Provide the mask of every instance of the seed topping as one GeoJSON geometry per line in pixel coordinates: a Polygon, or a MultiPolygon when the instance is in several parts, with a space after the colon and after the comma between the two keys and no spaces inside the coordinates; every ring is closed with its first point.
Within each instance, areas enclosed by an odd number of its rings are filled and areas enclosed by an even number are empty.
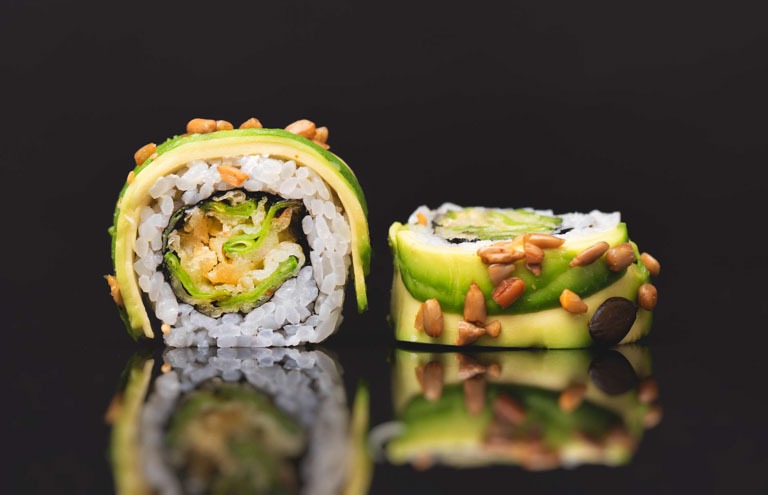
{"type": "Polygon", "coordinates": [[[313,138],[314,142],[325,149],[329,149],[331,147],[327,143],[328,138],[329,134],[329,131],[327,127],[323,126],[324,127],[318,127],[313,138]]]}
{"type": "Polygon", "coordinates": [[[542,271],[542,269],[541,264],[534,264],[526,263],[526,266],[530,272],[537,276],[537,277],[541,275],[542,271]]]}
{"type": "Polygon", "coordinates": [[[506,263],[493,263],[488,266],[488,271],[489,277],[493,285],[496,286],[502,281],[507,278],[509,278],[516,268],[516,265],[513,263],[504,264],[506,263]]]}
{"type": "Polygon", "coordinates": [[[285,130],[292,133],[308,139],[313,139],[316,133],[316,128],[315,124],[311,121],[306,119],[301,119],[290,124],[286,126],[285,130]]]}
{"type": "Polygon", "coordinates": [[[263,128],[262,124],[261,123],[258,119],[251,117],[253,118],[250,118],[244,122],[239,126],[240,129],[257,128],[263,128]]]}
{"type": "Polygon", "coordinates": [[[610,297],[603,302],[595,311],[589,323],[589,332],[596,344],[605,345],[614,345],[619,343],[627,334],[631,328],[636,318],[636,308],[634,304],[626,298],[620,297],[610,297]]]}
{"type": "Polygon", "coordinates": [[[421,305],[416,317],[415,327],[420,330],[424,330],[425,333],[431,337],[435,338],[441,336],[443,329],[443,315],[438,299],[429,299],[421,305]]]}
{"type": "Polygon", "coordinates": [[[214,132],[217,128],[216,121],[210,119],[194,118],[187,123],[186,129],[189,134],[202,134],[214,132]]]}
{"type": "Polygon", "coordinates": [[[156,152],[157,148],[155,143],[148,143],[135,152],[134,158],[136,165],[142,165],[148,158],[156,152]]]}
{"type": "Polygon", "coordinates": [[[118,283],[116,277],[112,275],[106,275],[105,278],[107,280],[110,290],[110,294],[116,304],[120,307],[124,307],[124,304],[121,295],[118,283]]]}
{"type": "Polygon", "coordinates": [[[488,335],[493,338],[497,338],[501,331],[502,327],[500,321],[496,320],[493,320],[487,323],[486,323],[484,327],[488,335]]]}
{"type": "Polygon", "coordinates": [[[525,235],[525,242],[532,244],[543,249],[550,249],[560,247],[565,241],[565,239],[557,237],[553,235],[541,233],[531,233],[525,235]]]}
{"type": "Polygon", "coordinates": [[[222,180],[227,183],[235,187],[239,187],[243,182],[249,178],[248,174],[244,172],[238,168],[230,165],[219,165],[218,170],[222,180]]]}
{"type": "Polygon", "coordinates": [[[589,265],[598,259],[609,250],[610,246],[606,241],[601,241],[585,249],[578,254],[569,264],[570,267],[583,266],[589,265]]]}
{"type": "Polygon", "coordinates": [[[465,297],[463,315],[465,320],[472,323],[483,324],[486,319],[487,313],[485,297],[477,284],[473,282],[470,287],[465,297]]]}
{"type": "Polygon", "coordinates": [[[493,300],[503,308],[507,308],[521,296],[525,290],[525,282],[521,279],[516,277],[512,277],[502,281],[494,290],[492,294],[493,300]]]}
{"type": "Polygon", "coordinates": [[[521,259],[525,258],[525,253],[517,249],[516,248],[516,243],[508,241],[498,242],[489,246],[483,247],[477,250],[477,255],[481,257],[482,261],[487,264],[500,263],[513,263],[521,259]]]}
{"type": "Polygon", "coordinates": [[[661,267],[659,261],[647,252],[645,252],[640,255],[640,259],[643,264],[650,273],[651,275],[655,277],[659,275],[661,267]]]}
{"type": "Polygon", "coordinates": [[[628,243],[624,243],[609,249],[606,254],[606,261],[610,270],[613,271],[620,271],[630,266],[635,260],[634,252],[632,246],[628,243]]]}
{"type": "Polygon", "coordinates": [[[486,329],[483,327],[474,325],[474,324],[461,320],[458,325],[458,336],[456,341],[456,345],[462,346],[470,344],[476,341],[477,339],[486,334],[486,329]]]}
{"type": "Polygon", "coordinates": [[[214,123],[216,123],[216,130],[218,131],[227,130],[231,130],[235,127],[229,122],[225,120],[218,120],[214,123]]]}
{"type": "Polygon", "coordinates": [[[588,309],[587,305],[583,301],[577,294],[568,289],[564,289],[559,298],[561,306],[567,311],[571,313],[578,314],[585,313],[588,309]]]}
{"type": "Polygon", "coordinates": [[[544,252],[542,248],[535,244],[528,241],[527,240],[524,244],[526,262],[530,265],[540,264],[544,258],[544,252]]]}
{"type": "Polygon", "coordinates": [[[658,292],[655,286],[648,283],[644,283],[638,290],[638,303],[640,307],[646,310],[651,311],[654,309],[658,301],[658,292]]]}

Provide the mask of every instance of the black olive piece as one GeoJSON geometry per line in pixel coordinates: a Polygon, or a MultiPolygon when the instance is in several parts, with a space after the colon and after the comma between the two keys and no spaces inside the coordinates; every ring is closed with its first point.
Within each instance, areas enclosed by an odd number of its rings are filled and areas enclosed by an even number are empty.
{"type": "Polygon", "coordinates": [[[612,297],[605,300],[597,309],[593,315],[589,323],[589,333],[596,344],[610,346],[617,344],[625,337],[631,328],[636,318],[637,309],[634,303],[627,299],[622,297],[612,297]]]}
{"type": "Polygon", "coordinates": [[[638,380],[637,376],[632,366],[626,358],[619,352],[615,350],[606,350],[593,359],[589,368],[589,374],[592,381],[600,390],[609,395],[616,395],[621,394],[636,387],[638,380]]]}

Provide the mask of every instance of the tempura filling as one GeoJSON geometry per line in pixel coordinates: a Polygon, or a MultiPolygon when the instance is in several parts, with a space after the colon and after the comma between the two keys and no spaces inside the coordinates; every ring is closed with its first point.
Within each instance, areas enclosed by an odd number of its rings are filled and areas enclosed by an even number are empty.
{"type": "Polygon", "coordinates": [[[234,190],[213,196],[190,207],[178,209],[171,218],[163,236],[164,270],[174,292],[179,299],[194,306],[198,311],[209,316],[217,317],[224,313],[248,312],[266,302],[285,281],[295,276],[306,261],[300,226],[303,209],[302,201],[285,200],[270,194],[249,194],[241,190],[234,190]]]}

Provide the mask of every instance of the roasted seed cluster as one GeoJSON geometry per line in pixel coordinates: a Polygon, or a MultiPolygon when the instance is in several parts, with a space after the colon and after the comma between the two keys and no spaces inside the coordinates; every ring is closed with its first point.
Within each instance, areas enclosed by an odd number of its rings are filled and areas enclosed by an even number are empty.
{"type": "MultiPolygon", "coordinates": [[[[316,127],[312,120],[302,119],[285,126],[285,130],[311,140],[316,144],[327,150],[331,147],[327,143],[329,132],[327,127],[316,127]]],[[[186,124],[186,132],[182,136],[194,134],[203,134],[234,129],[233,124],[228,121],[199,118],[193,118],[186,124]]],[[[156,159],[157,144],[149,143],[140,148],[134,155],[135,165],[140,166],[148,159],[156,159]]],[[[263,128],[259,119],[252,117],[242,123],[238,129],[263,128]]],[[[132,182],[134,176],[129,174],[128,183],[132,182]]]]}
{"type": "MultiPolygon", "coordinates": [[[[488,276],[494,288],[491,297],[502,308],[507,309],[525,293],[526,285],[521,278],[512,276],[517,267],[516,262],[524,260],[526,267],[536,276],[541,275],[541,266],[545,256],[545,250],[560,248],[566,240],[549,234],[537,233],[520,234],[510,241],[503,241],[478,249],[477,254],[487,266],[488,276]]],[[[459,321],[456,345],[468,345],[485,335],[496,338],[502,330],[499,320],[487,321],[487,307],[485,297],[477,284],[473,281],[466,294],[464,303],[463,320],[459,321]]],[[[579,252],[569,263],[569,267],[584,267],[604,258],[609,270],[618,272],[627,268],[636,261],[632,244],[625,243],[612,247],[605,241],[600,241],[579,252]]],[[[421,305],[416,316],[415,327],[433,338],[441,337],[443,330],[443,316],[438,299],[429,299],[421,305]]],[[[587,313],[589,308],[577,293],[565,288],[559,298],[561,307],[566,311],[575,315],[587,313]]],[[[646,283],[639,288],[637,296],[638,306],[650,312],[655,308],[658,297],[657,290],[652,284],[646,283]]],[[[648,253],[641,253],[640,260],[652,276],[660,274],[660,263],[648,253]]],[[[595,322],[589,327],[604,328],[604,322],[595,322]]],[[[609,310],[600,314],[611,314],[609,310]]]]}

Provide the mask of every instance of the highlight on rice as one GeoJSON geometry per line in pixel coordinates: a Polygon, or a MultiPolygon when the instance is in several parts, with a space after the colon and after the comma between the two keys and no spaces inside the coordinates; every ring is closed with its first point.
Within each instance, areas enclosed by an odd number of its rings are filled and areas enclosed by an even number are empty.
{"type": "Polygon", "coordinates": [[[346,279],[353,272],[359,311],[367,309],[365,281],[370,259],[367,209],[362,190],[350,168],[327,148],[328,130],[304,119],[281,129],[264,129],[256,119],[248,119],[238,130],[224,121],[193,119],[187,126],[188,132],[157,146],[151,143],[136,152],[136,168],[130,172],[117,204],[112,229],[112,254],[115,274],[107,276],[110,291],[132,336],[153,338],[155,334],[145,301],[158,321],[166,344],[175,347],[246,347],[291,346],[324,340],[340,326],[346,279]]]}
{"type": "Polygon", "coordinates": [[[322,350],[305,351],[300,348],[180,349],[166,348],[157,366],[155,358],[136,354],[127,365],[120,389],[107,410],[107,419],[112,425],[110,451],[116,494],[247,493],[291,493],[313,495],[366,493],[372,467],[364,445],[368,418],[368,399],[366,389],[359,389],[350,415],[338,364],[322,350]]]}
{"type": "Polygon", "coordinates": [[[650,332],[653,311],[659,295],[650,278],[660,273],[660,263],[632,242],[618,212],[600,212],[555,214],[547,210],[464,207],[447,203],[438,208],[418,207],[405,224],[396,222],[389,229],[389,243],[395,259],[390,314],[399,341],[462,346],[573,348],[622,344],[636,341],[650,332]]]}

